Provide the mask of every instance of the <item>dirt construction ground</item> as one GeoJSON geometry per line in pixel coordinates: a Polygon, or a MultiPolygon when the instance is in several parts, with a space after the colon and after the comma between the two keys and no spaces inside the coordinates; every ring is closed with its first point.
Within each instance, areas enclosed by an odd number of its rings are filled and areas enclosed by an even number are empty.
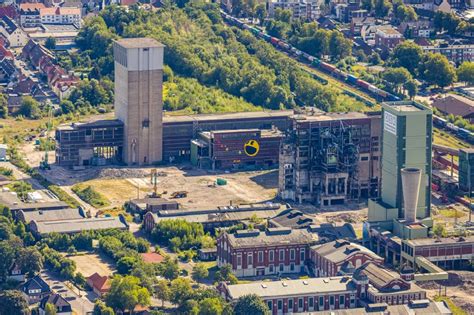
{"type": "Polygon", "coordinates": [[[82,255],[70,256],[68,258],[76,262],[77,267],[77,271],[83,274],[86,278],[95,273],[96,272],[102,276],[108,276],[112,274],[115,268],[111,261],[104,257],[97,254],[86,254],[82,255]]]}
{"type": "MultiPolygon", "coordinates": [[[[451,271],[449,274],[449,280],[439,282],[442,284],[441,295],[445,295],[445,287],[446,289],[446,296],[450,298],[454,303],[457,306],[466,312],[466,314],[474,314],[474,272],[464,271],[451,271]]],[[[427,291],[427,295],[431,298],[439,294],[439,284],[432,282],[426,282],[424,283],[417,283],[419,286],[427,291]]]]}

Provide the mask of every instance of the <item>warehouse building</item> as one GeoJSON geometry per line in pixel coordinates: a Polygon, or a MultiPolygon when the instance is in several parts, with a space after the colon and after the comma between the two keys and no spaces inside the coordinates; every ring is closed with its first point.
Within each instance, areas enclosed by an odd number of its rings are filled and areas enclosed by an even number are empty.
{"type": "Polygon", "coordinates": [[[120,217],[89,218],[87,218],[53,221],[42,221],[38,222],[34,220],[30,222],[29,227],[32,233],[39,236],[45,235],[50,233],[67,234],[74,234],[79,233],[82,231],[89,231],[113,229],[128,230],[128,225],[124,217],[120,216],[120,217]]]}

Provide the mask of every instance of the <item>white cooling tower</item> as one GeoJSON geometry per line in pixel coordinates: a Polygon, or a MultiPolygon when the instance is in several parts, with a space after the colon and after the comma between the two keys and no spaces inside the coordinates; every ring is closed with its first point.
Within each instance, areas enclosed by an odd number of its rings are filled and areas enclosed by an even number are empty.
{"type": "Polygon", "coordinates": [[[401,170],[402,183],[404,206],[404,212],[405,214],[404,219],[409,223],[416,221],[416,212],[417,208],[420,185],[421,179],[421,170],[418,168],[405,168],[401,170]]]}

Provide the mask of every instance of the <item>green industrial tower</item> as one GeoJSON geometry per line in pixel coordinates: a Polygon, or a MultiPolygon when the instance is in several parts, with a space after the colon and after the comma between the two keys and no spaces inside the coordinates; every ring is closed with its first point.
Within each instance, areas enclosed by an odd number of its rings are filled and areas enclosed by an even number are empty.
{"type": "Polygon", "coordinates": [[[432,138],[432,111],[428,108],[415,102],[392,102],[382,104],[382,172],[381,195],[379,199],[369,201],[369,208],[368,221],[371,227],[376,226],[390,231],[402,238],[411,238],[426,237],[429,229],[432,225],[430,208],[431,200],[431,160],[432,138]],[[401,172],[405,168],[421,169],[421,176],[416,213],[417,224],[409,223],[404,220],[405,216],[401,172]]]}

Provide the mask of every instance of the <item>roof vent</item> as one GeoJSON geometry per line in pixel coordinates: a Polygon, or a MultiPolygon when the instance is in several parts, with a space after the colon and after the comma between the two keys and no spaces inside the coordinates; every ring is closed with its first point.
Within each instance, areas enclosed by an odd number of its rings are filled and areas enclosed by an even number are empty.
{"type": "Polygon", "coordinates": [[[291,228],[288,228],[285,227],[281,228],[268,228],[267,230],[267,234],[270,235],[283,235],[290,234],[291,232],[291,228]]]}
{"type": "Polygon", "coordinates": [[[285,287],[289,286],[288,285],[286,282],[282,282],[282,286],[285,287]]]}
{"type": "Polygon", "coordinates": [[[267,289],[267,285],[263,283],[262,282],[261,287],[265,289],[266,287],[267,289]]]}
{"type": "Polygon", "coordinates": [[[308,285],[308,281],[304,280],[303,279],[303,283],[304,285],[308,285]]]}
{"type": "Polygon", "coordinates": [[[324,280],[323,278],[323,282],[327,284],[328,282],[329,284],[329,279],[325,278],[324,280]]]}

